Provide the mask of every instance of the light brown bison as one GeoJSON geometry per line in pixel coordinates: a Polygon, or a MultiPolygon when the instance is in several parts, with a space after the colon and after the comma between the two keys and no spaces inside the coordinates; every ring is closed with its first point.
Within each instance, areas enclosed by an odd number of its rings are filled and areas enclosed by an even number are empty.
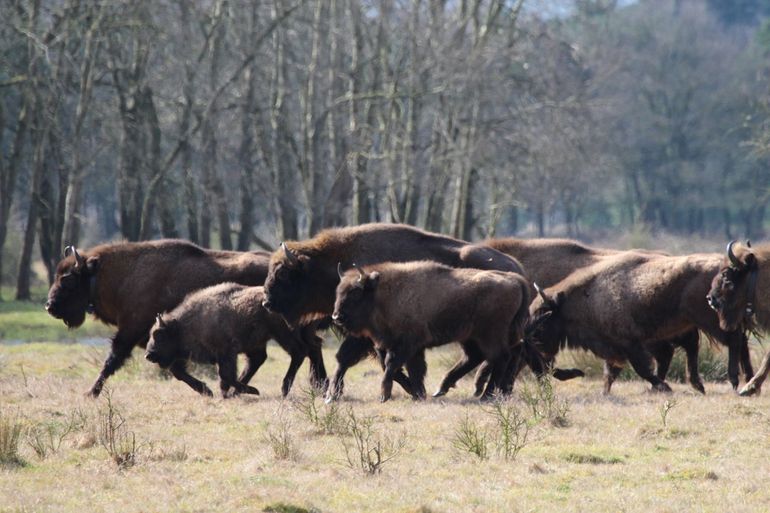
{"type": "MultiPolygon", "coordinates": [[[[49,291],[46,309],[50,315],[62,320],[71,328],[81,326],[88,311],[101,321],[119,328],[111,341],[111,350],[96,381],[89,392],[94,397],[99,395],[106,379],[124,364],[135,346],[145,346],[157,314],[174,308],[189,292],[227,281],[250,285],[263,285],[268,270],[269,254],[264,252],[243,252],[206,250],[184,240],[157,240],[157,241],[104,244],[81,252],[68,246],[64,258],[58,265],[54,283],[49,291]]],[[[320,350],[311,353],[313,377],[317,382],[326,378],[320,350]]],[[[175,375],[178,370],[173,364],[170,369],[175,375]]]]}
{"type": "MultiPolygon", "coordinates": [[[[511,256],[521,263],[531,281],[544,288],[552,287],[578,270],[594,265],[608,258],[613,258],[621,254],[631,254],[627,251],[589,247],[574,240],[553,238],[535,239],[502,238],[486,240],[485,244],[511,256]]],[[[698,369],[699,334],[696,328],[672,339],[656,341],[648,344],[648,349],[652,354],[657,363],[656,374],[660,380],[665,381],[674,353],[674,346],[682,347],[686,354],[688,378],[692,386],[701,393],[705,392],[698,369]]],[[[605,359],[604,364],[605,381],[613,382],[622,369],[605,359]]],[[[570,370],[554,369],[554,376],[561,379],[577,376],[579,372],[575,369],[570,370]]],[[[664,252],[641,250],[629,250],[633,252],[652,256],[656,255],[667,256],[664,252]]],[[[484,374],[478,374],[477,393],[481,391],[484,374]]],[[[545,363],[550,367],[553,362],[548,359],[545,363]]]]}
{"type": "MultiPolygon", "coordinates": [[[[649,344],[681,335],[697,328],[729,348],[728,375],[735,389],[738,383],[738,360],[742,361],[748,379],[752,374],[745,338],[741,332],[721,330],[716,317],[710,310],[703,296],[719,263],[718,255],[663,256],[646,253],[628,253],[607,259],[573,274],[544,292],[531,306],[532,322],[540,326],[534,331],[535,343],[548,358],[564,345],[588,349],[617,365],[627,360],[641,377],[649,381],[655,390],[668,391],[668,385],[651,371],[649,344]]],[[[605,383],[605,390],[609,391],[610,381],[605,383]]]]}
{"type": "MultiPolygon", "coordinates": [[[[721,329],[734,330],[754,329],[766,332],[770,332],[770,245],[765,244],[753,249],[749,243],[741,245],[734,241],[728,244],[726,254],[717,273],[713,278],[707,301],[718,314],[721,329]]],[[[740,395],[751,395],[759,392],[764,381],[770,371],[770,352],[764,358],[757,373],[740,391],[740,395]]]]}
{"type": "MultiPolygon", "coordinates": [[[[271,257],[269,273],[265,283],[266,307],[282,315],[292,324],[330,316],[334,310],[335,290],[339,280],[337,269],[338,263],[348,270],[354,263],[363,266],[386,262],[403,262],[429,260],[456,267],[497,270],[522,273],[521,267],[513,258],[481,244],[471,244],[449,237],[424,231],[410,226],[395,224],[367,224],[359,226],[325,230],[310,240],[284,243],[271,257]]],[[[327,399],[334,399],[341,395],[345,371],[371,353],[373,346],[370,340],[360,337],[346,336],[336,356],[338,367],[330,383],[327,399]]],[[[394,378],[416,397],[425,397],[424,384],[413,379],[411,384],[398,370],[394,378]]]]}
{"type": "MultiPolygon", "coordinates": [[[[231,283],[224,283],[193,292],[170,312],[159,314],[151,332],[145,355],[146,359],[167,369],[176,363],[178,371],[175,376],[203,395],[212,395],[207,386],[186,372],[186,361],[217,364],[220,378],[220,387],[223,397],[227,397],[231,388],[237,393],[259,393],[247,384],[267,358],[266,346],[270,339],[275,340],[291,357],[290,365],[283,380],[281,391],[284,397],[288,394],[297,372],[307,353],[306,345],[295,330],[290,329],[281,316],[266,311],[262,305],[264,298],[263,286],[252,287],[231,283]],[[247,365],[240,377],[236,378],[237,354],[246,354],[247,365]]],[[[322,340],[316,338],[319,348],[322,340]]],[[[313,337],[315,333],[309,333],[308,338],[313,337]]]]}
{"type": "Polygon", "coordinates": [[[425,373],[424,349],[457,341],[462,345],[472,344],[492,370],[490,381],[482,397],[487,398],[496,392],[506,390],[506,373],[512,347],[520,344],[530,302],[528,281],[516,273],[454,268],[433,262],[410,262],[406,263],[385,263],[352,270],[344,274],[336,289],[336,299],[332,319],[349,333],[370,338],[379,350],[385,352],[385,370],[381,386],[381,401],[390,400],[394,373],[405,364],[413,382],[422,381],[425,373]]]}

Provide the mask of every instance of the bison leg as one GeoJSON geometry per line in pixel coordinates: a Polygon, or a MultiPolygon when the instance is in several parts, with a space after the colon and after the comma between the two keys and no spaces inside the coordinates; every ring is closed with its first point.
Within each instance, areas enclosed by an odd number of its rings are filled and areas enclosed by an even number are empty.
{"type": "Polygon", "coordinates": [[[406,366],[412,391],[412,397],[416,400],[424,400],[426,397],[426,391],[424,383],[424,379],[427,372],[427,367],[425,357],[425,350],[420,350],[406,361],[406,366]]]}
{"type": "Polygon", "coordinates": [[[762,384],[770,372],[770,352],[765,354],[765,355],[757,372],[747,384],[741,389],[740,394],[742,396],[751,396],[760,393],[762,384]]]}
{"type": "Polygon", "coordinates": [[[305,358],[305,353],[297,351],[291,354],[291,362],[283,379],[281,391],[283,398],[287,396],[291,388],[297,372],[305,358]]]}
{"type": "Polygon", "coordinates": [[[668,384],[658,378],[652,371],[651,362],[652,364],[652,358],[648,351],[640,344],[633,344],[628,352],[628,360],[639,376],[651,383],[653,390],[663,392],[672,392],[668,384]]]}
{"type": "Polygon", "coordinates": [[[220,381],[220,388],[223,398],[229,397],[228,392],[231,387],[234,388],[234,395],[245,393],[259,395],[259,391],[255,388],[241,383],[236,379],[237,363],[236,355],[232,354],[228,354],[219,358],[217,362],[220,381]]]}
{"type": "Polygon", "coordinates": [[[319,322],[314,322],[301,328],[299,336],[306,351],[309,362],[309,378],[311,386],[324,392],[328,386],[328,379],[322,353],[322,339],[316,333],[319,322]]]}
{"type": "Polygon", "coordinates": [[[604,378],[605,380],[603,392],[606,396],[610,394],[612,385],[619,375],[623,368],[624,367],[616,365],[605,360],[604,362],[603,369],[604,378]]]}
{"type": "Polygon", "coordinates": [[[749,381],[753,378],[754,374],[753,369],[751,362],[750,354],[748,344],[748,338],[745,333],[741,333],[740,356],[741,365],[744,373],[745,380],[749,381]]]}
{"type": "Polygon", "coordinates": [[[110,353],[104,362],[103,367],[97,379],[87,394],[95,398],[99,396],[106,380],[120,368],[124,365],[125,361],[129,358],[134,347],[142,340],[142,336],[133,336],[119,330],[114,336],[112,340],[110,353]]]}
{"type": "Polygon", "coordinates": [[[656,375],[661,381],[665,381],[674,353],[674,347],[666,341],[661,341],[651,344],[650,351],[656,363],[656,375]]]}
{"type": "Polygon", "coordinates": [[[671,342],[683,348],[685,352],[687,363],[686,368],[688,381],[692,387],[699,391],[700,393],[705,394],[705,389],[699,373],[698,363],[699,341],[699,331],[693,330],[671,342]]]}
{"type": "Polygon", "coordinates": [[[169,370],[176,379],[184,382],[201,395],[212,397],[213,393],[206,384],[190,375],[187,371],[186,366],[186,362],[179,360],[175,360],[169,368],[169,370]]]}
{"type": "Polygon", "coordinates": [[[336,371],[330,382],[326,398],[326,402],[330,402],[338,399],[342,394],[344,386],[344,375],[348,369],[365,358],[372,351],[373,347],[372,342],[367,338],[347,336],[343,341],[335,356],[338,362],[338,366],[336,371]]]}
{"type": "MultiPolygon", "coordinates": [[[[459,361],[450,369],[444,377],[433,397],[439,397],[444,395],[452,388],[456,386],[457,381],[478,366],[483,360],[483,356],[475,343],[469,343],[465,342],[461,344],[463,351],[463,355],[459,361]]],[[[483,380],[486,381],[486,375],[483,380]]]]}
{"type": "Polygon", "coordinates": [[[492,368],[488,362],[484,361],[479,367],[476,373],[474,384],[475,387],[474,392],[474,397],[481,397],[487,384],[489,379],[492,372],[492,368]]]}
{"type": "Polygon", "coordinates": [[[237,381],[246,386],[266,360],[267,356],[266,347],[261,347],[246,354],[247,359],[246,366],[237,380],[237,381]]]}
{"type": "Polygon", "coordinates": [[[381,384],[381,391],[380,402],[387,402],[392,396],[392,388],[394,377],[408,359],[408,355],[399,350],[389,350],[385,357],[385,370],[381,384]]]}
{"type": "MultiPolygon", "coordinates": [[[[409,395],[414,396],[411,379],[405,374],[402,369],[398,369],[394,374],[393,378],[395,382],[399,384],[409,395]]],[[[374,351],[383,371],[385,370],[385,365],[386,351],[377,349],[375,347],[374,351]]]]}
{"type": "Polygon", "coordinates": [[[510,352],[505,352],[492,359],[486,360],[492,371],[486,387],[481,397],[482,402],[493,398],[496,393],[505,393],[506,376],[508,373],[509,361],[511,357],[510,352]]]}

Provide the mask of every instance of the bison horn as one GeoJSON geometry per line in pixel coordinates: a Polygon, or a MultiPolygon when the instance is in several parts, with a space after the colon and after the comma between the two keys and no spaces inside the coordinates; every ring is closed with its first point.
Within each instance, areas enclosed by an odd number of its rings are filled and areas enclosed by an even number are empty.
{"type": "Polygon", "coordinates": [[[76,263],[75,267],[77,268],[81,268],[84,264],[84,260],[82,256],[77,252],[77,250],[75,246],[71,246],[71,250],[74,255],[76,263]]]}
{"type": "Polygon", "coordinates": [[[298,263],[298,259],[295,253],[290,249],[288,247],[285,243],[286,242],[281,242],[281,247],[283,250],[288,260],[290,265],[295,265],[298,263]]]}
{"type": "Polygon", "coordinates": [[[737,258],[733,252],[733,245],[738,241],[732,240],[727,246],[727,256],[732,266],[740,270],[743,266],[742,262],[737,258]]]}
{"type": "Polygon", "coordinates": [[[749,248],[751,248],[751,243],[749,239],[747,239],[746,242],[746,246],[749,248]]]}
{"type": "Polygon", "coordinates": [[[340,279],[342,279],[343,275],[342,267],[341,266],[341,262],[338,262],[337,268],[337,272],[340,279]]]}
{"type": "Polygon", "coordinates": [[[64,258],[68,257],[71,252],[72,252],[73,246],[65,246],[63,253],[64,258]]]}
{"type": "Polygon", "coordinates": [[[557,305],[555,305],[555,301],[551,298],[548,297],[545,292],[537,283],[533,282],[533,285],[537,292],[541,297],[543,300],[544,304],[548,305],[548,306],[553,308],[557,305]]]}
{"type": "Polygon", "coordinates": [[[159,312],[156,316],[156,319],[158,323],[159,327],[165,327],[166,325],[165,321],[163,319],[161,314],[159,312]]]}

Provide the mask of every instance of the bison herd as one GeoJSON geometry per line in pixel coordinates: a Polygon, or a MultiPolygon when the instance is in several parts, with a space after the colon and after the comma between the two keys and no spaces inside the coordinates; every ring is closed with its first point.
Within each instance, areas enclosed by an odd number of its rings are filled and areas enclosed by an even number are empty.
{"type": "Polygon", "coordinates": [[[525,365],[538,375],[550,373],[559,380],[583,375],[579,369],[554,369],[555,355],[564,347],[587,349],[604,360],[604,390],[607,394],[626,362],[657,391],[670,392],[666,377],[676,346],[686,351],[688,382],[702,394],[705,390],[698,372],[699,333],[728,348],[728,379],[737,391],[740,370],[748,381],[741,394],[757,393],[770,370],[770,356],[766,357],[757,376],[753,375],[746,334],[749,330],[770,330],[770,248],[729,243],[726,254],[672,256],[661,252],[596,249],[565,239],[494,239],[474,244],[404,225],[369,224],[323,231],[310,240],[285,242],[275,253],[206,250],[183,240],[104,244],[82,251],[67,246],[46,301],[46,311],[72,328],[82,325],[87,313],[117,328],[107,360],[89,393],[98,397],[106,379],[122,366],[137,345],[146,349],[146,359],[168,370],[200,394],[213,395],[207,385],[187,372],[188,361],[217,364],[222,396],[260,393],[248,383],[265,361],[267,341],[273,338],[291,357],[280,391],[287,396],[301,363],[308,358],[311,384],[325,389],[328,402],[341,397],[346,370],[371,354],[382,365],[381,401],[390,399],[394,380],[415,399],[425,399],[426,348],[457,342],[463,356],[446,374],[434,396],[444,395],[465,375],[476,369],[476,393],[483,399],[510,392],[518,374],[525,365]],[[317,331],[331,327],[344,335],[336,357],[336,372],[328,379],[317,331]],[[237,375],[237,355],[245,354],[247,366],[237,375]]]}

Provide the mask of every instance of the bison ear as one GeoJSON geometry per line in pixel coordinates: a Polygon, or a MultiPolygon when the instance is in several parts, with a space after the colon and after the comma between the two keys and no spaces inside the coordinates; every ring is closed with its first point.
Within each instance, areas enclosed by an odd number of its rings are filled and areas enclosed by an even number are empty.
{"type": "Polygon", "coordinates": [[[159,312],[157,315],[156,313],[156,321],[159,327],[161,328],[165,328],[168,326],[167,325],[162,316],[159,312]]]}
{"type": "Polygon", "coordinates": [[[366,287],[369,288],[374,288],[378,283],[380,278],[380,274],[378,271],[374,271],[367,275],[366,280],[366,287]]]}
{"type": "Polygon", "coordinates": [[[95,274],[98,269],[99,265],[99,257],[97,256],[92,256],[94,257],[89,257],[86,261],[86,270],[87,270],[89,274],[95,274]]]}
{"type": "Polygon", "coordinates": [[[554,306],[557,308],[562,306],[565,300],[566,296],[566,295],[563,291],[559,291],[554,297],[553,302],[554,306]]]}
{"type": "Polygon", "coordinates": [[[746,267],[751,269],[755,267],[756,261],[756,257],[753,252],[750,251],[746,253],[746,254],[743,258],[746,267]]]}

